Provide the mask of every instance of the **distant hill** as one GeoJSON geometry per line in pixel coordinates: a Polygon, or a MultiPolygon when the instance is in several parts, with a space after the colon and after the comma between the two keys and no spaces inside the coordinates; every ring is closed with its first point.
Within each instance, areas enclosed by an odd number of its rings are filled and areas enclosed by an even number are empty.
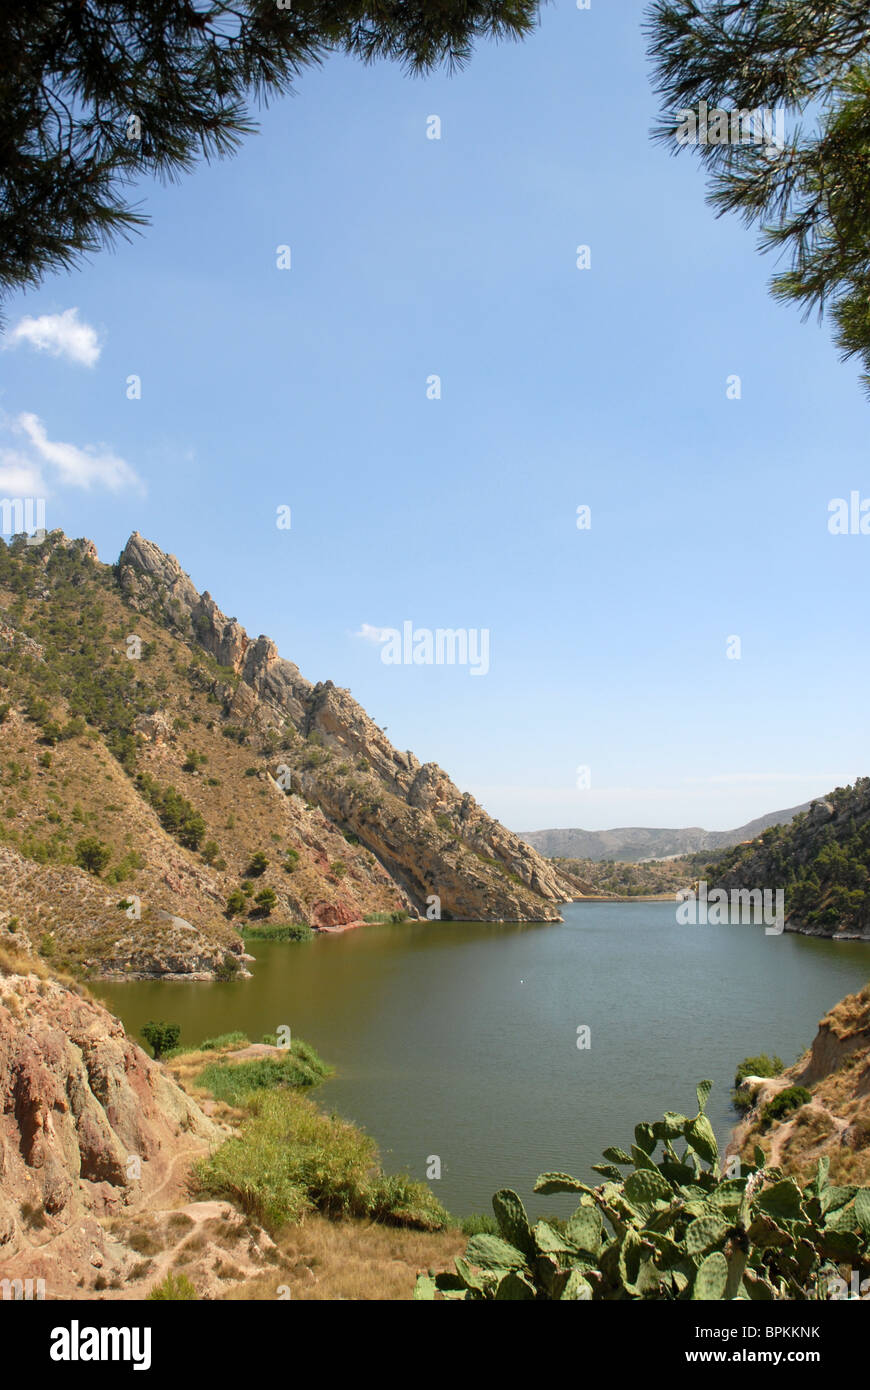
{"type": "Polygon", "coordinates": [[[631,862],[725,848],[755,839],[771,826],[790,823],[796,815],[807,810],[812,803],[808,803],[767,814],[733,830],[725,831],[708,831],[699,827],[668,829],[634,827],[597,831],[587,831],[579,828],[549,829],[520,833],[520,837],[548,858],[588,859],[596,861],[611,859],[631,862]]]}

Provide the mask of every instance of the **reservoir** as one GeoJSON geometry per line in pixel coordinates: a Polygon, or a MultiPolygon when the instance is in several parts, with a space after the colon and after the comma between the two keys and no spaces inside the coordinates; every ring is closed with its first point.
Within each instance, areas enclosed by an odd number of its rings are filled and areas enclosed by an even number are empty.
{"type": "Polygon", "coordinates": [[[253,943],[253,979],[223,983],[99,982],[91,986],[135,1038],[148,1018],[181,1024],[183,1044],[237,1029],[257,1041],[283,1024],[313,1045],[337,1073],[314,1093],[319,1105],[361,1125],[377,1140],[386,1171],[406,1170],[421,1179],[437,1157],[442,1175],[431,1187],[452,1213],[490,1212],[490,1195],[502,1185],[517,1189],[534,1215],[573,1209],[572,1198],[530,1198],[535,1177],[549,1169],[600,1182],[590,1170],[608,1144],[629,1148],[637,1121],[656,1121],[666,1109],[694,1114],[696,1081],[709,1077],[715,1084],[707,1110],[722,1148],[736,1119],[728,1101],[735,1070],[745,1056],[766,1052],[790,1065],[813,1040],[819,1019],[839,998],[862,987],[870,976],[870,945],[766,933],[760,924],[679,925],[673,903],[586,903],[565,904],[563,924],[410,923],[367,927],[302,943],[253,943]]]}

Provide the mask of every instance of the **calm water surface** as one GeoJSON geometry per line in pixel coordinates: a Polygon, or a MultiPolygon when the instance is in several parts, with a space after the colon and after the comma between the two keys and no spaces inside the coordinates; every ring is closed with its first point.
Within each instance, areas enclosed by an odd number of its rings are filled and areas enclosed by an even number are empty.
{"type": "MultiPolygon", "coordinates": [[[[313,1044],[337,1073],[315,1093],[321,1105],[363,1125],[379,1143],[385,1167],[424,1177],[429,1155],[440,1156],[443,1178],[432,1186],[447,1207],[458,1214],[489,1209],[489,1196],[500,1186],[513,1186],[527,1199],[539,1171],[564,1170],[587,1179],[604,1146],[630,1144],[637,1120],[656,1120],[666,1108],[695,1113],[694,1083],[707,1076],[715,1081],[709,1112],[721,1144],[735,1119],[727,1101],[736,1064],[746,1055],[769,1051],[791,1063],[812,1040],[818,1020],[830,1006],[870,978],[870,946],[785,935],[769,938],[758,925],[681,926],[670,903],[578,904],[564,906],[565,924],[534,925],[432,923],[374,926],[305,943],[256,943],[253,979],[228,983],[137,982],[99,985],[97,990],[133,1035],[149,1017],[180,1023],[186,1043],[237,1028],[256,1041],[282,1023],[313,1044]],[[582,1024],[591,1028],[591,1049],[577,1050],[577,1030],[582,1024]]],[[[529,1201],[531,1211],[562,1210],[559,1198],[529,1201]]]]}

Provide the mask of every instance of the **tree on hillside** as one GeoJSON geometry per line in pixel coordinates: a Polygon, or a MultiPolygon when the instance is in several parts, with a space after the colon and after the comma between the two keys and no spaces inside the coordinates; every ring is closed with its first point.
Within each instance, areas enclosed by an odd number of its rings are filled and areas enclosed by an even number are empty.
{"type": "Polygon", "coordinates": [[[102,842],[96,836],[88,836],[79,840],[75,847],[75,861],[78,866],[99,877],[110,861],[112,852],[110,847],[102,842]]]}
{"type": "Polygon", "coordinates": [[[162,1021],[147,1021],[141,1029],[141,1035],[152,1048],[155,1060],[159,1060],[178,1044],[181,1029],[179,1025],[162,1021]]]}
{"type": "Polygon", "coordinates": [[[3,0],[0,23],[0,292],[38,282],[46,271],[73,266],[81,256],[148,221],[127,202],[126,189],[143,175],[178,176],[198,159],[230,154],[254,127],[249,105],[289,91],[301,71],[338,51],[368,62],[386,57],[413,73],[463,66],[479,38],[522,38],[535,26],[539,0],[281,0],[3,0]]]}
{"type": "Polygon", "coordinates": [[[654,0],[646,19],[656,89],[663,99],[663,111],[654,135],[678,148],[677,134],[688,112],[698,113],[703,100],[709,112],[768,113],[768,135],[777,134],[776,111],[791,128],[784,139],[757,140],[744,120],[716,130],[716,122],[695,128],[700,139],[685,142],[699,153],[709,175],[709,200],[720,214],[733,210],[761,231],[761,249],[779,251],[788,263],[771,278],[773,296],[833,317],[836,341],[846,358],[858,354],[864,366],[863,384],[870,390],[870,3],[866,0],[654,0]],[[810,118],[805,130],[798,118],[810,118]]]}

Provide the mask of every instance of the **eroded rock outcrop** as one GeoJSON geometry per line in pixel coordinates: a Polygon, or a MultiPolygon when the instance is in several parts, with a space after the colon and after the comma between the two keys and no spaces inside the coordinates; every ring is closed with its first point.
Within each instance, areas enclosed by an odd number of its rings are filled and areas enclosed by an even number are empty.
{"type": "Polygon", "coordinates": [[[127,1037],[119,1021],[97,1002],[48,977],[0,973],[0,1278],[44,1279],[50,1297],[78,1271],[92,1271],[121,1260],[104,1223],[106,1218],[147,1208],[191,1161],[224,1138],[223,1133],[158,1065],[127,1037]]]}

